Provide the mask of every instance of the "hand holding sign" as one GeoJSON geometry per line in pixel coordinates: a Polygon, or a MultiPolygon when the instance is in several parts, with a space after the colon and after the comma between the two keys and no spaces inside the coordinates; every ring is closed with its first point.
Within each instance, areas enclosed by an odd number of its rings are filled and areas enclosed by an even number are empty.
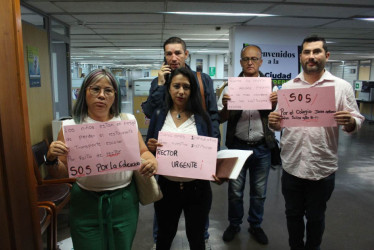
{"type": "Polygon", "coordinates": [[[272,91],[271,82],[271,78],[265,77],[229,77],[228,82],[228,90],[231,99],[228,102],[228,110],[270,110],[272,106],[269,98],[272,91]]]}
{"type": "MultiPolygon", "coordinates": [[[[334,119],[334,114],[336,110],[335,105],[335,89],[332,85],[328,87],[307,88],[293,89],[282,89],[278,91],[278,110],[282,119],[281,124],[282,127],[330,127],[337,126],[336,122],[334,119]]],[[[269,123],[271,123],[276,117],[269,116],[269,123]]]]}
{"type": "Polygon", "coordinates": [[[158,140],[163,146],[156,149],[156,157],[158,161],[158,174],[162,175],[209,180],[214,180],[212,174],[216,173],[216,169],[217,147],[218,139],[204,136],[185,134],[166,132],[159,132],[158,140]]]}

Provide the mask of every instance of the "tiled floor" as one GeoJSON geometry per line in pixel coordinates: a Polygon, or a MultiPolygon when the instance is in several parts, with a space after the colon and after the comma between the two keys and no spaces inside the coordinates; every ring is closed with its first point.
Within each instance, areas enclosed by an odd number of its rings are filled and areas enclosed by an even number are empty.
{"type": "MultiPolygon", "coordinates": [[[[366,122],[360,132],[351,136],[341,133],[339,145],[339,169],[336,175],[336,184],[334,192],[329,202],[326,217],[326,227],[322,245],[322,250],[374,250],[374,244],[373,230],[374,218],[374,125],[366,122]]],[[[256,243],[247,231],[249,225],[245,222],[242,226],[241,231],[231,243],[225,243],[222,239],[222,234],[228,224],[227,217],[227,183],[220,186],[212,184],[213,194],[213,202],[210,217],[210,240],[211,248],[215,250],[240,250],[244,249],[257,250],[288,250],[288,236],[284,211],[284,201],[281,192],[281,185],[280,181],[281,169],[271,170],[268,184],[268,188],[263,227],[269,238],[269,244],[264,246],[256,243]]],[[[140,213],[137,232],[133,246],[134,250],[151,249],[153,244],[152,234],[153,216],[153,205],[140,206],[140,213]]],[[[179,229],[173,243],[172,250],[178,250],[189,249],[184,230],[184,222],[181,218],[179,229]]],[[[59,241],[69,238],[69,230],[66,223],[61,220],[59,228],[59,241]]],[[[71,250],[69,239],[64,242],[64,249],[71,250]]],[[[248,208],[248,198],[245,198],[245,207],[248,208]]],[[[132,109],[125,111],[132,113],[132,109]]],[[[248,186],[245,191],[248,195],[248,186]]]]}

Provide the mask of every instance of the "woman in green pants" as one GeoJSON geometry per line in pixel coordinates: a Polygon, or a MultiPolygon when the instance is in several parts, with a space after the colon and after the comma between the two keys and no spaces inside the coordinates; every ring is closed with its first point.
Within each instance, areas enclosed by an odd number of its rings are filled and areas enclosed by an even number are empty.
{"type": "MultiPolygon", "coordinates": [[[[73,186],[71,193],[70,222],[73,245],[75,250],[130,250],[136,231],[139,208],[139,202],[135,184],[132,180],[133,171],[122,171],[113,173],[75,178],[76,182],[73,186]]],[[[120,111],[118,86],[114,76],[108,70],[98,69],[89,73],[83,82],[73,112],[73,119],[63,121],[63,126],[86,123],[120,121],[120,111]]],[[[68,177],[67,160],[68,149],[61,129],[57,141],[52,142],[46,157],[46,163],[50,174],[55,177],[68,177]]],[[[155,174],[157,170],[157,162],[152,153],[150,153],[145,145],[141,135],[138,130],[139,146],[141,157],[145,160],[141,166],[139,172],[144,175],[149,177],[155,174]]],[[[126,114],[129,120],[135,119],[134,115],[126,114]]]]}

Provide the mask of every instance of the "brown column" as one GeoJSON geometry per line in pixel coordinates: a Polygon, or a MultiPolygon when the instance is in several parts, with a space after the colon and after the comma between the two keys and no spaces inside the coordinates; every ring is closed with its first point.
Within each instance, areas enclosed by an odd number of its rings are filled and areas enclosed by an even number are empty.
{"type": "MultiPolygon", "coordinates": [[[[36,198],[33,177],[31,144],[30,142],[29,121],[27,105],[23,51],[22,31],[20,9],[20,4],[19,0],[2,0],[0,11],[0,131],[0,242],[0,249],[23,250],[41,249],[41,241],[39,220],[36,210],[35,204],[36,198]]],[[[36,116],[32,119],[38,119],[36,116]]]]}

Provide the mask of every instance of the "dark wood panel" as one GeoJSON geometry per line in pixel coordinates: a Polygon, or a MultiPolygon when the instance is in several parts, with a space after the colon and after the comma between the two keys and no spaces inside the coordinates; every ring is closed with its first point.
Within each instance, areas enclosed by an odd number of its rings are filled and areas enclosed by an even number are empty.
{"type": "Polygon", "coordinates": [[[0,249],[21,249],[41,249],[40,226],[35,204],[36,200],[35,191],[35,185],[32,176],[32,158],[29,127],[29,122],[26,93],[23,52],[22,31],[19,0],[3,0],[0,10],[0,59],[2,63],[0,70],[1,81],[0,82],[0,155],[0,192],[1,232],[0,249]]]}

